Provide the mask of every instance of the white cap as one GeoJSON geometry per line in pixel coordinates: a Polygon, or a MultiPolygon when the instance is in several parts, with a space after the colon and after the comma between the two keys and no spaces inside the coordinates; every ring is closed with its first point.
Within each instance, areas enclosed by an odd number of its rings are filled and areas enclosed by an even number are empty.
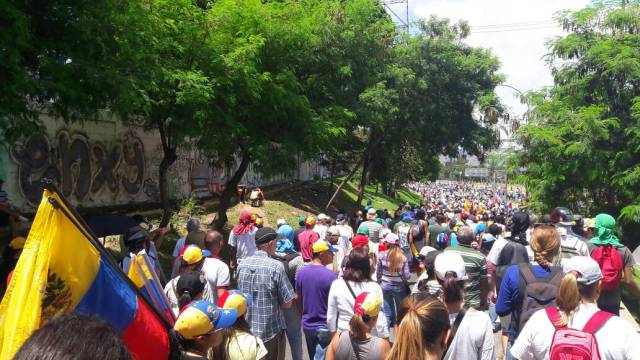
{"type": "Polygon", "coordinates": [[[392,233],[388,233],[384,238],[384,242],[388,243],[389,244],[398,244],[399,240],[399,238],[396,234],[392,233]]]}
{"type": "Polygon", "coordinates": [[[425,257],[431,252],[433,251],[437,251],[437,249],[433,247],[429,246],[423,246],[419,253],[420,256],[425,257]]]}
{"type": "Polygon", "coordinates": [[[387,228],[383,228],[380,232],[379,236],[384,239],[388,235],[392,233],[392,231],[391,230],[387,228]]]}
{"type": "Polygon", "coordinates": [[[590,257],[584,256],[575,256],[571,258],[563,260],[562,265],[564,273],[576,272],[576,282],[588,285],[592,284],[603,278],[602,277],[601,270],[597,262],[590,257]]]}
{"type": "Polygon", "coordinates": [[[457,279],[464,280],[468,279],[463,258],[457,253],[449,251],[446,251],[438,255],[435,259],[434,266],[437,278],[443,281],[447,272],[455,272],[457,279]]]}
{"type": "Polygon", "coordinates": [[[317,217],[318,220],[326,220],[330,218],[325,214],[323,213],[320,213],[317,217]]]}
{"type": "Polygon", "coordinates": [[[279,219],[278,219],[276,223],[278,227],[279,226],[284,225],[286,224],[286,220],[282,218],[281,218],[279,219]]]}

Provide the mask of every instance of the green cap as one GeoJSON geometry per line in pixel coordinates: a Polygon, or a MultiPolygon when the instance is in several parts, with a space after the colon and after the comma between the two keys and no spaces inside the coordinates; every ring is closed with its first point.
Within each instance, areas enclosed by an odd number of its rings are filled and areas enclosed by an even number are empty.
{"type": "Polygon", "coordinates": [[[369,228],[366,226],[360,226],[357,231],[357,234],[361,234],[369,236],[369,228]]]}

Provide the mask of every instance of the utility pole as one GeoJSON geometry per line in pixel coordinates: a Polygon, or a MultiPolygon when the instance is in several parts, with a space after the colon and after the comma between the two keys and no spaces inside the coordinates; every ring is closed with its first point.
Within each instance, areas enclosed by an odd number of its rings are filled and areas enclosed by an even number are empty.
{"type": "Polygon", "coordinates": [[[407,33],[411,32],[410,31],[409,10],[408,0],[383,0],[382,3],[383,7],[392,15],[392,18],[400,23],[398,27],[407,33]],[[401,12],[397,9],[403,7],[401,12]],[[405,16],[398,15],[398,13],[402,14],[405,16]]]}

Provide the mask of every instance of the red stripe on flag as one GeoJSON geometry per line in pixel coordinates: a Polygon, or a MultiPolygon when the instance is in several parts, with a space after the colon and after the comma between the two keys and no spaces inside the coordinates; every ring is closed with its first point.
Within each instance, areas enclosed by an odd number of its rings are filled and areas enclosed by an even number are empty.
{"type": "Polygon", "coordinates": [[[123,334],[123,338],[133,358],[137,360],[154,360],[158,359],[163,360],[169,358],[169,342],[167,330],[156,316],[140,298],[137,298],[138,308],[134,318],[123,334]]]}

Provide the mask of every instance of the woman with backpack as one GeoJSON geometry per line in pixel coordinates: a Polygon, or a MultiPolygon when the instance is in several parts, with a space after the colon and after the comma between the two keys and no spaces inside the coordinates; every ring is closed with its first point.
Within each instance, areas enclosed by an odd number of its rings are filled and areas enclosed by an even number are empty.
{"type": "Polygon", "coordinates": [[[511,348],[511,355],[521,360],[597,359],[612,360],[640,359],[640,336],[630,323],[609,313],[598,310],[597,303],[600,293],[603,277],[597,262],[589,257],[577,256],[563,261],[563,268],[566,273],[562,280],[556,301],[557,305],[537,311],[530,319],[511,348]]]}
{"type": "Polygon", "coordinates": [[[444,252],[436,257],[434,267],[438,281],[442,287],[442,293],[440,298],[446,306],[452,328],[448,343],[448,348],[443,359],[448,360],[461,359],[476,360],[495,360],[495,345],[491,321],[488,315],[471,307],[465,310],[464,295],[464,286],[467,275],[464,261],[461,255],[451,252],[444,252]]]}
{"type": "Polygon", "coordinates": [[[384,239],[387,249],[379,255],[376,270],[376,277],[377,281],[381,286],[383,292],[384,304],[383,310],[387,319],[389,329],[396,326],[396,319],[397,309],[402,300],[409,294],[408,282],[410,274],[408,261],[400,246],[398,236],[393,233],[388,233],[384,239]]]}
{"type": "Polygon", "coordinates": [[[534,254],[535,264],[531,265],[527,262],[510,266],[505,273],[500,288],[496,304],[496,311],[498,315],[503,316],[511,315],[511,320],[508,329],[508,338],[506,360],[511,359],[508,349],[529,319],[537,310],[554,304],[563,274],[559,266],[561,257],[560,250],[560,235],[553,225],[542,225],[535,228],[532,233],[530,245],[534,254]]]}
{"type": "Polygon", "coordinates": [[[635,282],[633,278],[632,271],[635,264],[632,252],[625,246],[621,243],[614,233],[616,223],[614,218],[607,214],[600,214],[596,216],[594,225],[595,231],[595,236],[588,241],[588,246],[591,256],[600,266],[603,276],[600,296],[598,302],[598,307],[602,310],[607,311],[615,315],[619,315],[620,304],[621,300],[621,283],[623,279],[630,289],[632,293],[636,298],[640,299],[640,290],[635,282]]]}
{"type": "Polygon", "coordinates": [[[390,349],[390,345],[387,340],[372,335],[373,328],[375,328],[382,303],[382,298],[373,293],[363,292],[356,297],[353,310],[354,314],[349,323],[349,331],[338,331],[332,340],[327,350],[326,355],[326,360],[353,360],[376,359],[385,359],[386,355],[390,349]]]}

